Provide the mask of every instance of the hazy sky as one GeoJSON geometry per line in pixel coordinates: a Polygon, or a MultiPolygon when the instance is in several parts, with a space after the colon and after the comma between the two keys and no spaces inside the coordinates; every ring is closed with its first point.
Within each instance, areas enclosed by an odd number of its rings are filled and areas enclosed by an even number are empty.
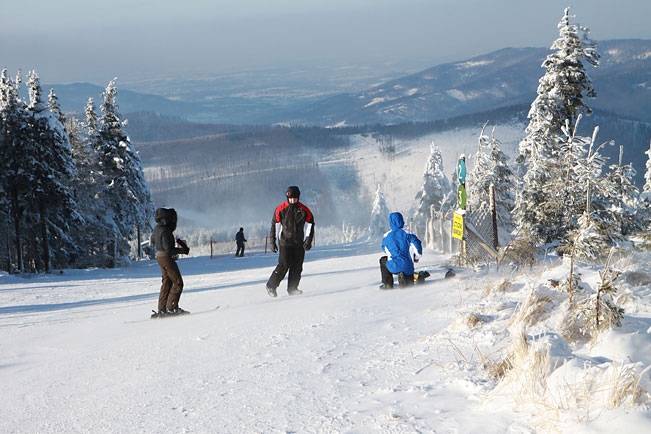
{"type": "Polygon", "coordinates": [[[284,65],[304,66],[310,64],[328,65],[393,63],[398,62],[407,70],[427,63],[431,66],[448,61],[459,60],[509,46],[549,46],[558,35],[556,26],[566,6],[571,6],[576,22],[590,28],[592,39],[638,38],[651,39],[651,0],[271,0],[31,0],[27,2],[0,0],[0,68],[7,67],[12,75],[19,69],[36,69],[45,83],[82,81],[105,83],[115,76],[128,79],[207,73],[284,65]]]}

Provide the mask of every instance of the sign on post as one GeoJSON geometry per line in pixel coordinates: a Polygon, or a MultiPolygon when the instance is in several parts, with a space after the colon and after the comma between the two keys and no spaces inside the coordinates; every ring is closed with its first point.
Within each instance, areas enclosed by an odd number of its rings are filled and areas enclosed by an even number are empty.
{"type": "Polygon", "coordinates": [[[452,236],[457,239],[461,240],[463,239],[464,231],[464,214],[462,214],[455,212],[454,214],[452,236]]]}

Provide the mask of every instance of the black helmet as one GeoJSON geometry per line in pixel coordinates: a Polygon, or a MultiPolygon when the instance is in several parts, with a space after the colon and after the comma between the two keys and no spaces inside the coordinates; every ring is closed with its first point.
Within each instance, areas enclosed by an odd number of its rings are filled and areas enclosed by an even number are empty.
{"type": "Polygon", "coordinates": [[[287,198],[299,198],[300,196],[300,190],[298,186],[288,186],[286,194],[287,198]]]}

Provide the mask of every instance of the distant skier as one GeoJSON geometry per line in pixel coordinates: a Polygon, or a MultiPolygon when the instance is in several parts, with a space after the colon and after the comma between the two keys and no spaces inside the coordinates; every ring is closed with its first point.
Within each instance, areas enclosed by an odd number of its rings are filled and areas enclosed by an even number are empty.
{"type": "Polygon", "coordinates": [[[402,214],[398,212],[394,212],[389,215],[389,223],[391,230],[385,234],[382,244],[382,249],[387,254],[379,259],[382,279],[381,289],[392,289],[394,284],[393,279],[393,274],[398,274],[399,286],[403,287],[414,284],[414,263],[419,261],[422,255],[422,247],[421,242],[415,234],[407,230],[403,229],[404,221],[402,214]]]}
{"type": "Polygon", "coordinates": [[[243,227],[240,227],[239,232],[238,231],[235,238],[237,247],[236,252],[236,257],[242,257],[244,256],[245,244],[243,244],[247,241],[244,235],[244,231],[243,227]]]}
{"type": "Polygon", "coordinates": [[[298,288],[301,277],[305,251],[311,249],[314,235],[314,219],[310,210],[303,204],[299,202],[300,191],[297,186],[289,186],[286,193],[287,201],[277,207],[273,216],[270,234],[271,248],[274,253],[279,250],[279,257],[277,266],[271,275],[266,285],[267,292],[272,298],[277,296],[276,290],[289,269],[288,286],[288,295],[294,295],[303,293],[298,288]]]}
{"type": "Polygon", "coordinates": [[[178,307],[179,300],[183,289],[183,281],[178,267],[175,261],[175,257],[179,254],[189,254],[189,247],[182,240],[177,239],[175,244],[173,232],[176,228],[177,220],[177,214],[174,209],[158,208],[155,213],[155,220],[157,224],[151,236],[151,243],[156,246],[156,257],[161,269],[162,277],[162,282],[158,304],[158,311],[154,311],[153,318],[186,313],[188,312],[178,307]],[[181,247],[176,247],[177,242],[181,247]]]}

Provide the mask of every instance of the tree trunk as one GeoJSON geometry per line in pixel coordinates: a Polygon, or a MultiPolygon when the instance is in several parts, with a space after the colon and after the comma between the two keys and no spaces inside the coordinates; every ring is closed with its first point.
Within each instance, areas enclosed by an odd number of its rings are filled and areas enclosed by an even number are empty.
{"type": "Polygon", "coordinates": [[[490,184],[489,190],[490,198],[490,210],[492,218],[493,236],[493,247],[496,251],[499,245],[498,236],[497,218],[496,211],[495,194],[494,185],[490,184]]]}
{"type": "Polygon", "coordinates": [[[45,207],[43,201],[41,200],[39,205],[40,221],[41,236],[42,246],[42,251],[43,257],[42,257],[44,268],[45,273],[50,273],[50,255],[48,239],[47,232],[47,225],[45,215],[45,207]]]}
{"type": "Polygon", "coordinates": [[[142,259],[141,244],[141,232],[139,224],[136,225],[137,233],[137,240],[138,244],[137,251],[137,257],[138,259],[142,259]]]}
{"type": "Polygon", "coordinates": [[[16,249],[16,255],[17,269],[19,273],[23,273],[23,257],[21,239],[21,234],[20,221],[22,214],[19,208],[18,199],[18,191],[14,188],[12,192],[12,215],[14,222],[16,249]]]}

